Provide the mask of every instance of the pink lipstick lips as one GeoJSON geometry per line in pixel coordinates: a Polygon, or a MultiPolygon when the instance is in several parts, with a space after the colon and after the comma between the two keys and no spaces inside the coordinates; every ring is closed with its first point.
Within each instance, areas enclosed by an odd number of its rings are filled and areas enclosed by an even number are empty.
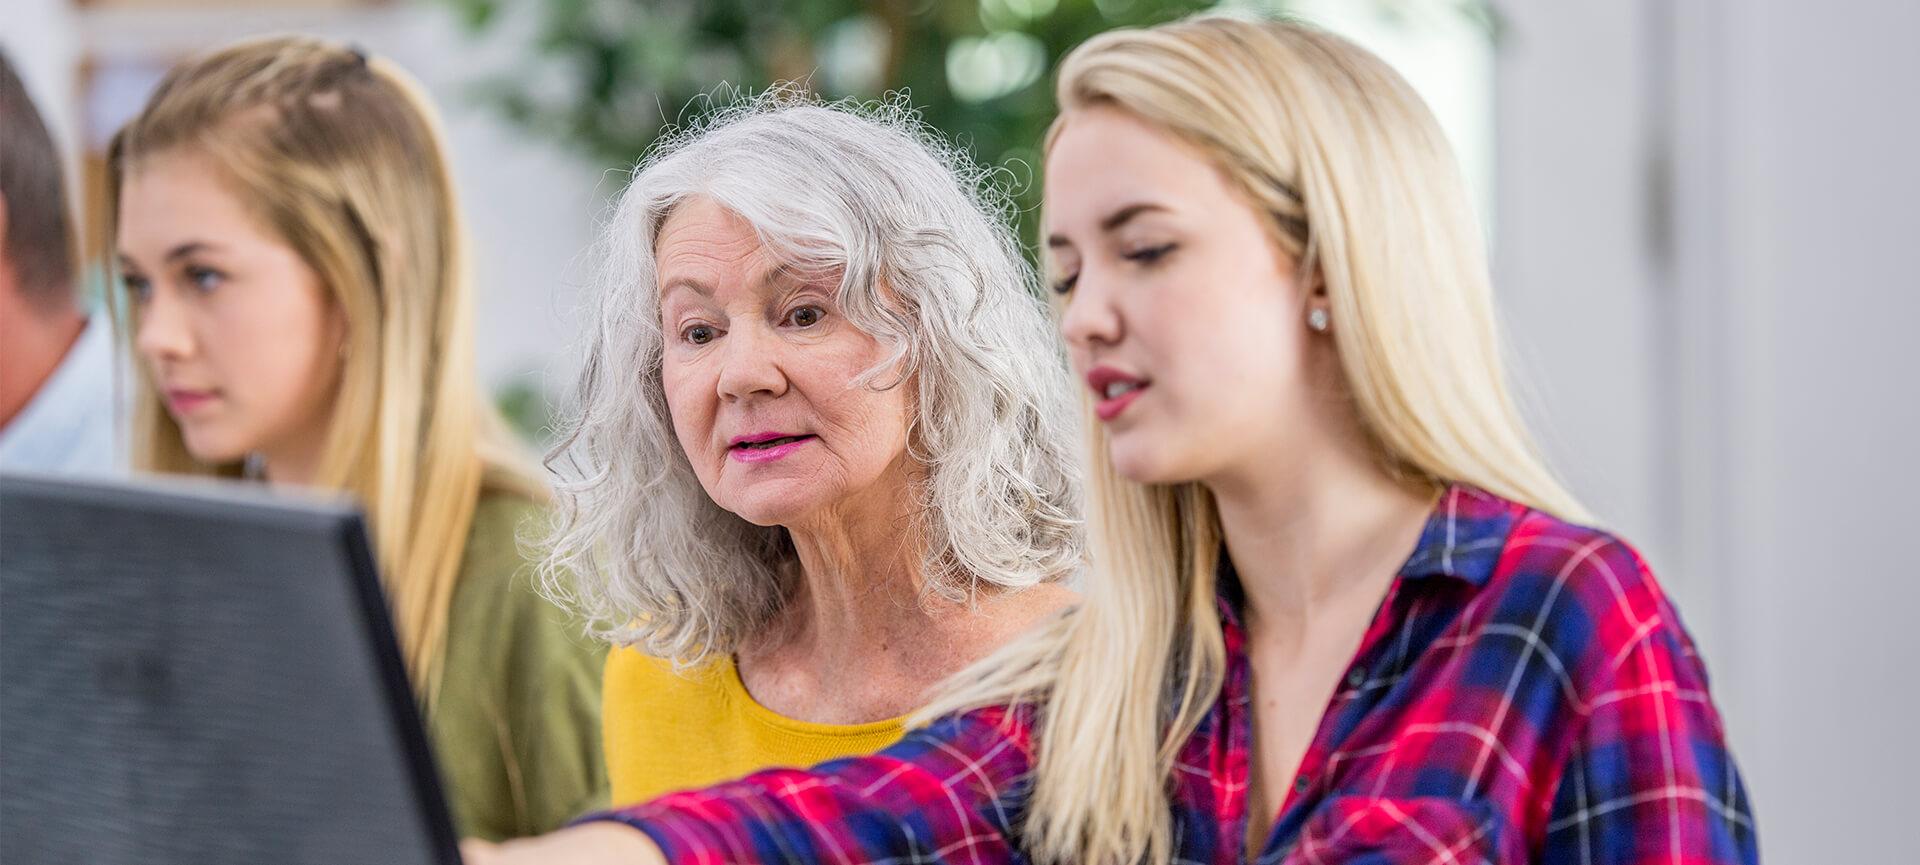
{"type": "Polygon", "coordinates": [[[817,438],[813,435],[778,432],[764,432],[734,437],[729,443],[729,458],[744,463],[763,463],[781,460],[817,438]]]}
{"type": "Polygon", "coordinates": [[[1087,383],[1096,395],[1097,402],[1095,408],[1096,414],[1101,421],[1112,421],[1141,396],[1150,384],[1147,380],[1120,371],[1112,367],[1102,365],[1091,370],[1086,377],[1087,383]]]}

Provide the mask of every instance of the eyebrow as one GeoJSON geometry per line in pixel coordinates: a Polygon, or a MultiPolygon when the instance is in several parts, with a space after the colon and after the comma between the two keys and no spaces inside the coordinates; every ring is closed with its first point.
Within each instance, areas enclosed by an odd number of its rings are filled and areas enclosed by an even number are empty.
{"type": "MultiPolygon", "coordinates": [[[[1103,233],[1115,231],[1140,214],[1154,211],[1168,212],[1169,208],[1159,204],[1150,202],[1139,202],[1122,207],[1101,220],[1100,228],[1103,233]]],[[[1047,237],[1047,247],[1057,249],[1071,245],[1064,235],[1055,233],[1047,237]]]]}
{"type": "MultiPolygon", "coordinates": [[[[677,289],[685,288],[710,300],[714,297],[714,290],[712,286],[700,280],[689,277],[677,277],[665,283],[660,293],[663,298],[677,289]]],[[[758,287],[767,287],[783,281],[801,281],[798,270],[789,264],[781,263],[766,270],[754,281],[758,287]]]]}
{"type": "Polygon", "coordinates": [[[163,261],[176,261],[188,257],[197,253],[211,251],[217,249],[216,245],[203,241],[190,241],[176,246],[165,255],[163,261]]]}
{"type": "Polygon", "coordinates": [[[660,297],[665,298],[676,290],[684,288],[692,291],[706,298],[711,299],[714,293],[712,287],[698,280],[686,277],[678,277],[667,282],[660,291],[660,297]]]}
{"type": "MultiPolygon", "coordinates": [[[[198,253],[216,251],[220,248],[217,245],[209,242],[196,240],[183,243],[174,247],[163,256],[162,261],[167,262],[172,262],[187,258],[198,253]]],[[[122,269],[137,268],[136,262],[124,252],[117,252],[116,256],[122,269]]]]}
{"type": "Polygon", "coordinates": [[[799,283],[804,285],[809,282],[796,266],[785,262],[781,262],[768,269],[759,276],[758,285],[768,287],[781,283],[799,283]]]}

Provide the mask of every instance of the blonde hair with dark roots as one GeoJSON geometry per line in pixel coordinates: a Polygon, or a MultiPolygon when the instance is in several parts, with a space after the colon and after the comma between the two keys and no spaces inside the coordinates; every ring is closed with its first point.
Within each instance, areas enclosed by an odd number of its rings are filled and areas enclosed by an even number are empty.
{"type": "MultiPolygon", "coordinates": [[[[249,211],[312,266],[344,314],[347,332],[343,368],[315,484],[353,494],[366,510],[409,674],[424,704],[433,702],[444,657],[448,613],[474,511],[484,486],[541,498],[543,489],[479,387],[474,358],[473,295],[465,259],[465,239],[436,116],[419,86],[395,65],[341,45],[303,36],[246,40],[185,62],[170,71],[141,113],[113,138],[109,153],[110,225],[116,225],[119,196],[127,178],[156,156],[186,151],[206,155],[249,211]]],[[[238,476],[241,464],[207,465],[193,459],[150,382],[139,377],[135,421],[135,466],[155,472],[238,476]]]]}
{"type": "MultiPolygon", "coordinates": [[[[1375,56],[1338,36],[1292,21],[1208,16],[1147,29],[1107,32],[1066,56],[1058,76],[1059,115],[1047,144],[1079,110],[1099,105],[1126,112],[1207,154],[1256,211],[1265,215],[1275,245],[1322,279],[1336,322],[1335,345],[1355,410],[1384,471],[1412,486],[1465,482],[1573,520],[1587,515],[1544,465],[1508,394],[1482,241],[1456,162],[1434,119],[1407,83],[1375,56]]],[[[1025,839],[1037,862],[1169,863],[1173,845],[1168,789],[1178,750],[1210,711],[1224,676],[1224,644],[1216,612],[1215,577],[1223,534],[1211,494],[1199,484],[1143,485],[1118,476],[1108,459],[1104,428],[1090,421],[1089,576],[1084,607],[959,675],[920,717],[1030,698],[1042,707],[1025,839]]]]}

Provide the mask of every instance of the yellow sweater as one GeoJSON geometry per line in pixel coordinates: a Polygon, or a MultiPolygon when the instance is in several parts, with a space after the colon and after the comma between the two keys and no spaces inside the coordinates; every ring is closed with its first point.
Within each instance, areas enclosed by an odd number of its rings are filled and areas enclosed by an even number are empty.
{"type": "Polygon", "coordinates": [[[639,803],[676,790],[706,786],[768,768],[808,766],[831,759],[872,753],[896,742],[904,735],[904,718],[851,725],[818,724],[786,718],[757,703],[746,690],[730,658],[720,658],[678,674],[670,661],[653,658],[630,648],[617,648],[608,653],[603,682],[603,737],[614,807],[639,803]]]}

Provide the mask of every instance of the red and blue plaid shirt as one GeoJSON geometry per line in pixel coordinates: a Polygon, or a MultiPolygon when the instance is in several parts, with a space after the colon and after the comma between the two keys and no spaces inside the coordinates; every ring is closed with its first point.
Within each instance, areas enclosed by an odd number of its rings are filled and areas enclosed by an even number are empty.
{"type": "MultiPolygon", "coordinates": [[[[1170,784],[1176,863],[1241,863],[1410,865],[1414,863],[1566,863],[1570,865],[1728,865],[1757,862],[1754,821],[1695,647],[1641,559],[1621,541],[1467,487],[1447,491],[1372,623],[1346,678],[1331,701],[1266,842],[1254,857],[1245,842],[1252,739],[1249,666],[1232,573],[1223,574],[1221,607],[1228,660],[1224,685],[1209,715],[1185,745],[1170,784]]],[[[672,862],[990,863],[1027,861],[1021,834],[1033,745],[1032,709],[988,708],[942,719],[876,755],[830,762],[809,770],[771,770],[708,789],[681,793],[601,816],[646,831],[672,862]]]]}

